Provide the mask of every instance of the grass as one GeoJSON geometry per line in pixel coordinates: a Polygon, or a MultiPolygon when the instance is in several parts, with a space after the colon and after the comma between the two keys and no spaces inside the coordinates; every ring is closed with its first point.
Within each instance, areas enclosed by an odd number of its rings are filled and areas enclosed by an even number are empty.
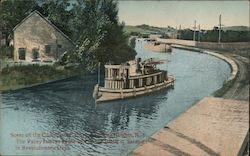
{"type": "Polygon", "coordinates": [[[125,33],[130,34],[134,33],[147,34],[162,33],[166,32],[165,31],[165,30],[166,29],[162,28],[147,26],[125,26],[124,29],[125,33]]]}
{"type": "Polygon", "coordinates": [[[79,74],[79,69],[65,69],[61,66],[46,65],[32,64],[28,64],[30,65],[8,66],[4,68],[3,68],[0,74],[0,90],[2,91],[13,90],[29,86],[36,84],[47,82],[53,80],[55,80],[70,77],[79,74]]]}
{"type": "Polygon", "coordinates": [[[134,26],[126,26],[125,25],[124,30],[127,34],[131,34],[131,32],[137,32],[141,34],[149,34],[153,31],[149,31],[145,29],[134,26]]]}
{"type": "Polygon", "coordinates": [[[130,34],[128,35],[133,35],[138,34],[138,33],[142,35],[143,34],[165,34],[167,32],[171,32],[175,31],[175,29],[171,27],[159,27],[151,26],[143,24],[143,25],[132,26],[126,25],[125,25],[124,29],[125,33],[130,34]]]}

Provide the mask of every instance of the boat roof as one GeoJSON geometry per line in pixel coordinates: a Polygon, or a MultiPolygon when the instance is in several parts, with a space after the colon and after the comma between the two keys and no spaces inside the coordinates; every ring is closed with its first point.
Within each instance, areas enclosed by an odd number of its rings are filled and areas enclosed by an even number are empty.
{"type": "Polygon", "coordinates": [[[105,65],[105,68],[114,69],[119,69],[123,68],[124,69],[128,69],[129,67],[129,65],[122,64],[120,65],[105,65]]]}
{"type": "MultiPolygon", "coordinates": [[[[110,69],[129,69],[130,67],[135,65],[136,63],[136,61],[134,60],[130,60],[132,61],[129,61],[125,63],[119,65],[115,64],[116,65],[112,64],[107,64],[106,63],[105,68],[110,69]]],[[[164,64],[170,62],[167,60],[165,60],[157,58],[148,58],[150,59],[146,59],[140,63],[143,65],[153,65],[160,64],[164,64]]]]}

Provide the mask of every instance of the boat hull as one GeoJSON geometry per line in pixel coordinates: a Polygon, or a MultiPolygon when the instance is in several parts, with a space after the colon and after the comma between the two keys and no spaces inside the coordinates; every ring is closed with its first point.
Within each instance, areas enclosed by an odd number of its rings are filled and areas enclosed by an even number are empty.
{"type": "Polygon", "coordinates": [[[100,96],[97,100],[96,98],[96,102],[102,102],[115,100],[124,99],[128,98],[135,97],[153,92],[166,88],[173,86],[175,81],[175,77],[173,76],[169,76],[167,81],[166,79],[164,82],[152,85],[143,87],[131,89],[121,89],[115,90],[111,89],[107,89],[103,87],[99,87],[98,91],[98,95],[100,95],[100,96]]]}

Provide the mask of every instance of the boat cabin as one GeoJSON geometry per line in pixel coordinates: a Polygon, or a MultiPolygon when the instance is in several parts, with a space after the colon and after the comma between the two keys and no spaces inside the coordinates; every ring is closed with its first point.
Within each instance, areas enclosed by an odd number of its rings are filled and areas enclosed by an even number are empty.
{"type": "Polygon", "coordinates": [[[159,64],[163,63],[164,61],[158,59],[152,58],[145,60],[142,63],[140,58],[138,58],[138,59],[126,62],[125,64],[117,65],[113,65],[109,64],[105,65],[105,77],[104,88],[117,90],[118,89],[129,89],[145,87],[153,85],[164,82],[168,78],[167,71],[160,70],[156,68],[156,65],[159,64]]]}

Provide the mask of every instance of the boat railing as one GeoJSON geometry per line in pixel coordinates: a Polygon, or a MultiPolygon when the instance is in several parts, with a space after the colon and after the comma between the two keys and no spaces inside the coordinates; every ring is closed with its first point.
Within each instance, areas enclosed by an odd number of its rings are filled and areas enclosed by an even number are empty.
{"type": "Polygon", "coordinates": [[[126,93],[131,93],[135,92],[142,91],[150,89],[161,86],[168,85],[173,85],[173,84],[175,80],[174,76],[170,76],[169,80],[164,80],[164,81],[160,83],[154,84],[148,86],[136,87],[125,89],[119,88],[121,89],[116,89],[101,87],[100,86],[99,91],[103,92],[116,93],[121,93],[119,92],[126,93]]]}
{"type": "Polygon", "coordinates": [[[129,79],[133,79],[144,78],[154,76],[156,76],[164,73],[166,71],[158,70],[160,71],[150,74],[143,75],[135,76],[129,76],[129,79]]]}
{"type": "Polygon", "coordinates": [[[162,81],[167,80],[167,73],[168,72],[162,71],[157,73],[146,75],[136,76],[125,78],[120,79],[106,78],[105,81],[105,88],[114,89],[118,89],[122,88],[123,89],[127,89],[136,87],[136,88],[153,85],[159,83],[164,82],[162,81]]]}

